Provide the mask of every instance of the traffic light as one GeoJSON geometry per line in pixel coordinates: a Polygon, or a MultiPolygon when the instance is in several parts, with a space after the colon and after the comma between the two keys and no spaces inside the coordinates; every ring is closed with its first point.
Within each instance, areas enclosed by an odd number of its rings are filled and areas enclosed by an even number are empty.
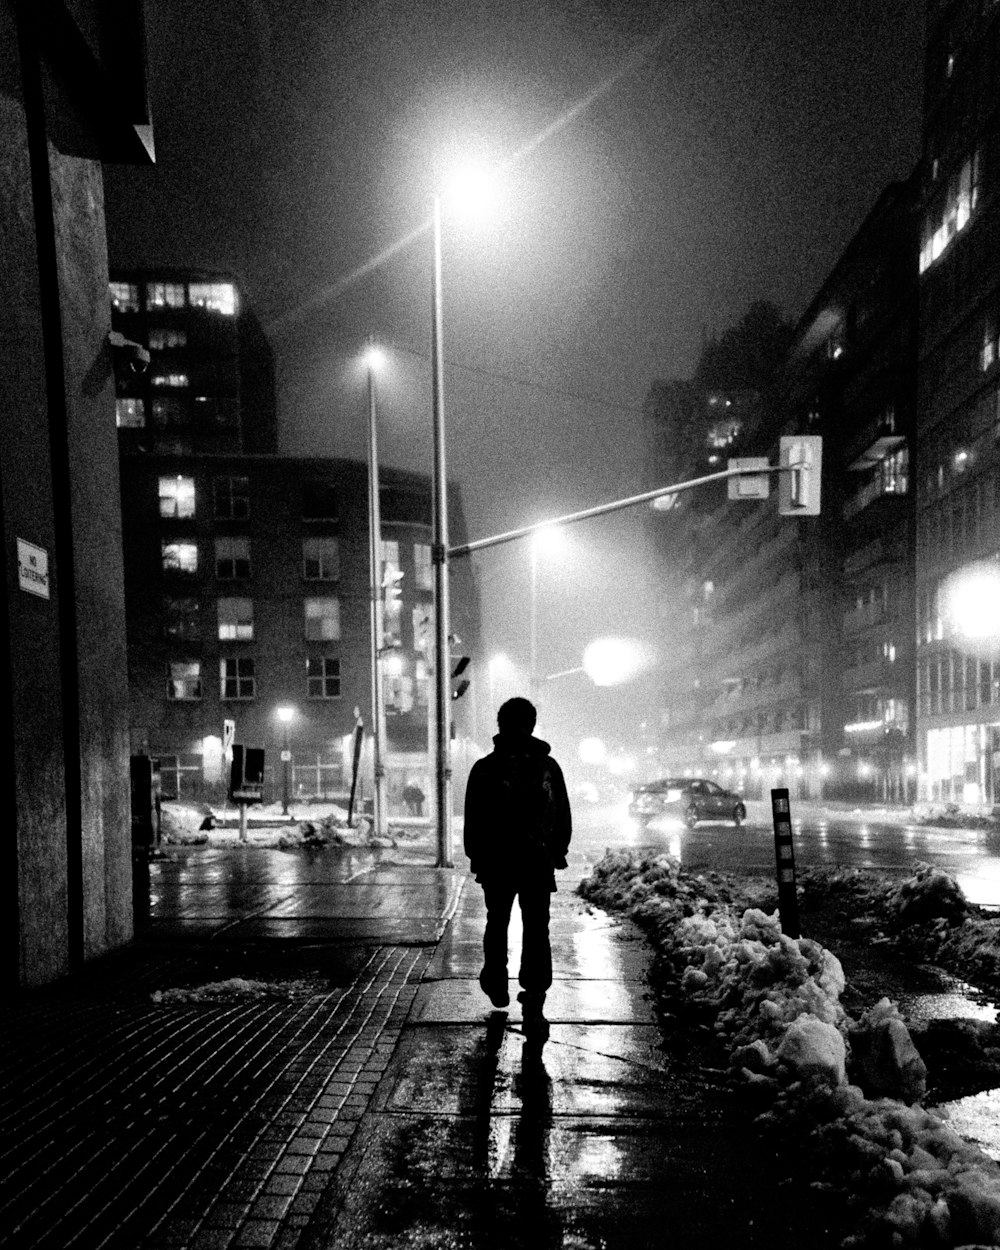
{"type": "Polygon", "coordinates": [[[783,515],[804,516],[820,514],[822,454],[822,437],[818,435],[794,435],[780,437],[779,513],[783,515]]]}
{"type": "Polygon", "coordinates": [[[464,655],[458,661],[451,675],[453,680],[460,679],[457,685],[452,692],[452,699],[457,701],[469,689],[470,681],[462,676],[470,663],[470,657],[464,655]]]}
{"type": "Polygon", "coordinates": [[[401,583],[404,572],[393,565],[386,564],[383,578],[384,602],[387,610],[397,610],[401,602],[401,583]]]}

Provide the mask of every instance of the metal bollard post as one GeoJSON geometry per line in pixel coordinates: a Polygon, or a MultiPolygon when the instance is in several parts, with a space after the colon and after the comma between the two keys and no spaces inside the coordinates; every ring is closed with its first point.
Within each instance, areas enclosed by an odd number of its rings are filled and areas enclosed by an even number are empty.
{"type": "Polygon", "coordinates": [[[779,916],[782,932],[792,938],[798,938],[800,934],[792,832],[790,812],[789,793],[788,789],[771,789],[771,798],[774,829],[779,916]]]}

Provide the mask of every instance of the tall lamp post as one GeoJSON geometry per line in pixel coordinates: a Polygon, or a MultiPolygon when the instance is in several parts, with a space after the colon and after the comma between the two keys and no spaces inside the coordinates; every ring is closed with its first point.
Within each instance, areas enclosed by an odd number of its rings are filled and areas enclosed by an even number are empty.
{"type": "Polygon", "coordinates": [[[434,624],[435,702],[435,800],[438,867],[453,867],[452,832],[452,774],[450,752],[451,735],[449,622],[450,618],[449,589],[447,492],[443,390],[443,370],[441,262],[441,198],[436,194],[433,199],[432,328],[432,421],[433,431],[432,542],[434,624]]]}
{"type": "Polygon", "coordinates": [[[385,763],[386,741],[386,719],[381,667],[381,658],[384,647],[384,621],[381,580],[382,552],[375,385],[374,371],[383,355],[371,344],[366,353],[368,384],[368,455],[370,602],[370,654],[374,779],[374,805],[373,810],[374,832],[379,836],[385,836],[387,829],[387,801],[385,763]]]}
{"type": "Polygon", "coordinates": [[[282,809],[284,815],[288,815],[289,811],[291,792],[291,760],[290,737],[290,725],[295,713],[294,708],[287,706],[277,708],[276,714],[283,727],[281,758],[283,772],[282,809]]]}

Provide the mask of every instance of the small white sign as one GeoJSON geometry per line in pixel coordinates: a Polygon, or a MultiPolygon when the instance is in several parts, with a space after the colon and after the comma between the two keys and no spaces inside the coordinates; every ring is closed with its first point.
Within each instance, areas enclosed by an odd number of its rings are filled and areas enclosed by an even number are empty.
{"type": "Polygon", "coordinates": [[[19,585],[22,590],[46,599],[50,598],[48,563],[48,555],[46,550],[19,538],[17,542],[19,585]]]}

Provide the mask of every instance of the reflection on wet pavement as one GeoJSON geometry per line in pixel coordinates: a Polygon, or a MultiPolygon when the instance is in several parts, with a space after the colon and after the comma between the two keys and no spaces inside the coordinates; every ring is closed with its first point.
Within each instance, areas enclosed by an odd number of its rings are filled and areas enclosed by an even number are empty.
{"type": "Polygon", "coordinates": [[[951,1128],[965,1138],[973,1142],[994,1160],[1000,1161],[1000,1089],[991,1089],[967,1097],[942,1104],[934,1109],[945,1115],[951,1128]]]}

